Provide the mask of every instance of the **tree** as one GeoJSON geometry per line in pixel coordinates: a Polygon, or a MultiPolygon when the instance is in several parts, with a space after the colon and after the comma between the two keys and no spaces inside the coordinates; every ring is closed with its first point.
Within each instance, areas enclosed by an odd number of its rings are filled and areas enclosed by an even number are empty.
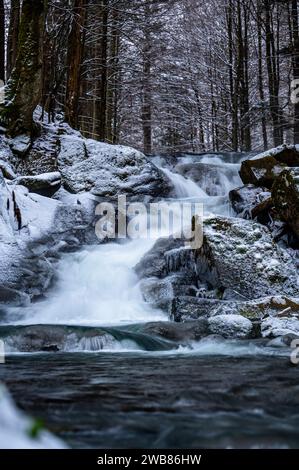
{"type": "Polygon", "coordinates": [[[33,117],[33,112],[40,100],[42,79],[41,75],[42,67],[42,54],[45,6],[45,0],[23,0],[17,51],[15,64],[8,82],[5,89],[5,101],[0,108],[0,120],[7,128],[8,133],[13,136],[19,134],[24,133],[33,135],[34,130],[33,117]]]}
{"type": "Polygon", "coordinates": [[[67,78],[65,104],[65,117],[67,122],[74,128],[78,128],[79,102],[82,65],[84,49],[85,33],[84,29],[86,18],[86,6],[87,0],[75,0],[73,8],[72,17],[71,28],[68,40],[67,67],[67,78]]]}
{"type": "Polygon", "coordinates": [[[0,0],[0,79],[4,84],[5,78],[5,16],[4,1],[0,0]]]}
{"type": "Polygon", "coordinates": [[[16,61],[18,46],[18,40],[20,17],[20,0],[11,0],[10,16],[8,33],[7,48],[7,58],[6,73],[7,79],[9,79],[14,66],[16,61]]]}

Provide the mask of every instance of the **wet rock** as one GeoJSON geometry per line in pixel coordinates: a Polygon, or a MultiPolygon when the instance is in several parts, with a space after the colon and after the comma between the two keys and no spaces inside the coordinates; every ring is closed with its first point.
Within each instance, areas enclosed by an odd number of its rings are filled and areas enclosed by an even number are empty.
{"type": "Polygon", "coordinates": [[[103,349],[114,342],[113,337],[100,329],[76,328],[63,326],[37,325],[29,326],[11,328],[9,327],[0,329],[1,338],[5,340],[5,343],[8,350],[20,352],[46,352],[69,351],[82,350],[97,351],[103,349]]]}
{"type": "Polygon", "coordinates": [[[51,197],[57,192],[61,185],[61,176],[59,172],[55,172],[53,173],[47,173],[39,175],[33,176],[26,176],[20,177],[16,179],[15,183],[26,187],[30,192],[36,193],[47,197],[51,197]]]}
{"type": "MultiPolygon", "coordinates": [[[[168,273],[167,258],[170,253],[177,249],[181,248],[184,245],[182,240],[171,238],[162,238],[157,241],[152,249],[144,256],[140,262],[136,265],[135,270],[138,275],[141,279],[153,277],[159,277],[157,278],[165,277],[168,273]]],[[[189,255],[186,251],[186,256],[189,257],[189,255]]]]}
{"type": "Polygon", "coordinates": [[[0,303],[5,304],[12,304],[18,306],[27,306],[30,302],[30,297],[24,293],[16,290],[5,287],[0,285],[0,303]]]}
{"type": "Polygon", "coordinates": [[[144,333],[154,335],[160,336],[168,340],[179,342],[197,341],[205,336],[209,334],[209,327],[207,319],[201,319],[196,321],[191,321],[180,324],[176,323],[164,322],[160,322],[150,323],[146,324],[143,330],[144,333]]]}
{"type": "Polygon", "coordinates": [[[272,197],[275,207],[283,221],[284,220],[291,227],[295,234],[299,237],[299,170],[291,171],[285,170],[277,179],[274,184],[272,191],[272,197]]]}
{"type": "Polygon", "coordinates": [[[140,288],[143,295],[144,300],[149,303],[154,307],[162,309],[170,313],[173,299],[177,298],[184,295],[190,295],[194,294],[194,288],[192,284],[192,278],[184,273],[176,273],[163,279],[155,278],[157,277],[143,279],[140,284],[140,288]]]}
{"type": "Polygon", "coordinates": [[[253,185],[261,187],[265,187],[271,189],[275,180],[284,169],[285,169],[286,165],[278,162],[274,157],[270,156],[266,156],[262,158],[256,158],[242,162],[241,166],[240,175],[242,180],[245,185],[253,184],[253,185]]]}
{"type": "Polygon", "coordinates": [[[260,188],[253,185],[248,185],[232,190],[229,194],[230,200],[232,204],[233,208],[238,215],[243,218],[248,220],[257,218],[260,223],[264,223],[264,219],[269,220],[269,218],[267,215],[272,204],[271,198],[271,194],[267,188],[260,188]],[[266,214],[263,212],[266,211],[266,214]]]}
{"type": "Polygon", "coordinates": [[[217,315],[212,317],[208,319],[209,327],[210,331],[214,334],[221,334],[225,338],[229,338],[244,339],[249,338],[253,329],[253,326],[251,321],[240,315],[229,314],[227,315],[217,315]]]}

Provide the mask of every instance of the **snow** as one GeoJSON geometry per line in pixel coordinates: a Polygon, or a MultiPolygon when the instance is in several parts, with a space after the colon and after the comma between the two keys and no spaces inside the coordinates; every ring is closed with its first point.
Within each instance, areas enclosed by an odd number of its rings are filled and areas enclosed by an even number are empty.
{"type": "Polygon", "coordinates": [[[287,150],[294,150],[299,153],[299,145],[290,145],[284,144],[280,146],[279,147],[273,148],[255,156],[250,158],[250,160],[257,160],[270,156],[274,157],[282,152],[282,151],[287,150]]]}
{"type": "Polygon", "coordinates": [[[45,173],[34,176],[30,176],[20,177],[16,179],[15,183],[18,184],[22,184],[22,182],[45,182],[49,184],[51,186],[56,186],[61,180],[61,174],[58,172],[51,172],[49,173],[45,173]]]}
{"type": "Polygon", "coordinates": [[[219,334],[227,338],[236,338],[240,339],[243,338],[247,338],[250,334],[252,330],[253,326],[251,321],[240,315],[231,314],[223,315],[217,315],[212,317],[208,319],[210,330],[213,334],[219,334]]]}
{"type": "Polygon", "coordinates": [[[62,441],[51,434],[47,431],[42,429],[37,434],[35,438],[31,436],[32,432],[31,431],[35,429],[35,422],[29,418],[17,408],[8,392],[4,386],[0,385],[0,449],[66,449],[67,447],[62,441]]]}
{"type": "Polygon", "coordinates": [[[280,318],[274,317],[270,317],[262,322],[262,334],[264,338],[271,337],[276,337],[290,334],[294,334],[299,335],[299,321],[296,317],[290,318],[285,317],[280,318]]]}
{"type": "Polygon", "coordinates": [[[22,155],[24,154],[30,149],[31,145],[31,140],[29,136],[27,135],[22,135],[15,138],[11,141],[11,147],[14,152],[20,155],[22,155]]]}

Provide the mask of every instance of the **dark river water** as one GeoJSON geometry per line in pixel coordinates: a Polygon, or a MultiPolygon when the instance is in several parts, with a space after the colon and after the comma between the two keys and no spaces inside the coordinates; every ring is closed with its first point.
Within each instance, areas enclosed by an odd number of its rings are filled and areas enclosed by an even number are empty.
{"type": "Polygon", "coordinates": [[[74,448],[277,448],[299,448],[299,369],[291,365],[288,357],[270,356],[234,357],[171,353],[120,353],[102,352],[98,353],[72,353],[13,355],[9,356],[5,365],[0,365],[0,380],[5,382],[19,406],[32,416],[42,420],[45,426],[74,448]]]}

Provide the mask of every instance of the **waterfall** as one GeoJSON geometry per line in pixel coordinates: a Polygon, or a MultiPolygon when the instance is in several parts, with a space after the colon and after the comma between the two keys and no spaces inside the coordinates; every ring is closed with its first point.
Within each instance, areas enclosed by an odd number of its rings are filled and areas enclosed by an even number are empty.
{"type": "MultiPolygon", "coordinates": [[[[130,241],[121,244],[115,242],[87,248],[78,253],[65,255],[60,263],[58,284],[48,299],[18,310],[21,318],[17,323],[27,325],[38,324],[99,326],[129,324],[158,321],[168,319],[166,314],[153,308],[145,302],[139,289],[138,280],[133,268],[152,247],[156,240],[144,238],[130,241]]],[[[189,198],[203,203],[205,214],[213,214],[228,215],[229,207],[227,194],[223,196],[210,196],[194,182],[168,169],[163,168],[164,172],[173,183],[177,194],[176,202],[185,201],[189,198]]],[[[229,184],[226,179],[225,192],[229,190],[229,184]]]]}
{"type": "Polygon", "coordinates": [[[203,199],[207,197],[206,192],[201,189],[196,183],[189,179],[188,179],[181,175],[173,172],[169,169],[163,168],[162,170],[166,175],[172,182],[176,191],[176,195],[178,199],[189,198],[198,198],[203,199]]]}

